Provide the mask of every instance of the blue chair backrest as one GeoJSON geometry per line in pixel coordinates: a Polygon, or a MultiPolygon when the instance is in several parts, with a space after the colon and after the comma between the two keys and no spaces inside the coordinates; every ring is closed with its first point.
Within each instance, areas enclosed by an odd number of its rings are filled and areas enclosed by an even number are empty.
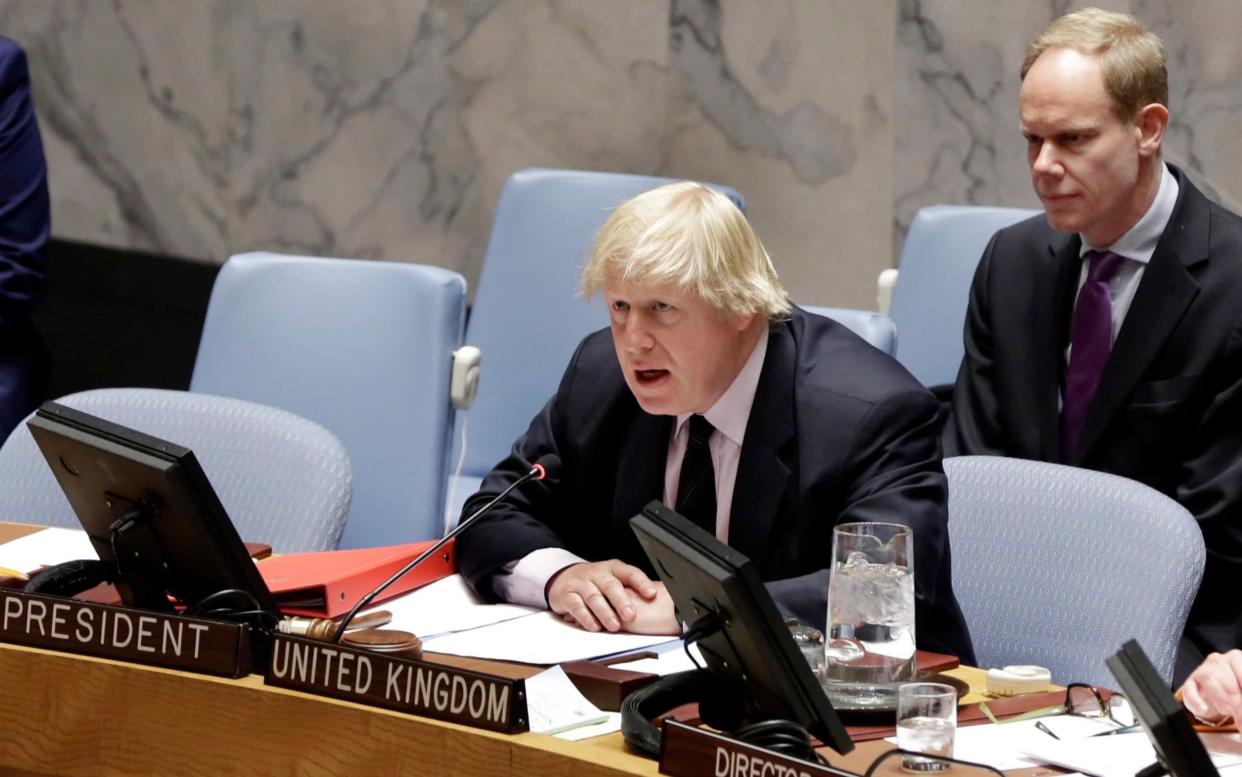
{"type": "Polygon", "coordinates": [[[899,263],[899,270],[889,313],[900,334],[895,357],[917,378],[928,387],[954,383],[964,351],[963,331],[970,287],[976,267],[991,237],[1001,228],[1042,213],[1038,210],[960,205],[937,205],[922,208],[916,216],[907,235],[899,263]]]}
{"type": "Polygon", "coordinates": [[[337,435],[348,450],[353,466],[353,504],[341,543],[346,548],[398,544],[441,535],[448,439],[453,415],[449,394],[453,350],[460,344],[464,318],[465,282],[459,274],[440,268],[412,264],[251,253],[232,257],[223,267],[213,289],[191,383],[191,390],[237,397],[284,408],[323,425],[337,435]]]}
{"type": "MultiPolygon", "coordinates": [[[[608,316],[600,299],[583,300],[578,294],[579,275],[597,231],[615,207],[632,196],[672,181],[665,178],[587,171],[528,169],[511,175],[501,194],[464,341],[482,349],[481,377],[478,394],[469,412],[468,445],[462,474],[481,477],[503,458],[556,388],[575,347],[585,335],[608,325],[608,316]]],[[[707,184],[725,194],[744,211],[742,196],[728,187],[707,184]]]]}
{"type": "Polygon", "coordinates": [[[1203,572],[1205,550],[1201,530],[1189,512],[1173,500],[1143,484],[1117,476],[1057,464],[987,456],[946,458],[944,465],[949,487],[948,509],[954,591],[968,623],[979,666],[989,668],[1032,663],[1050,668],[1055,683],[1082,682],[1105,686],[1115,685],[1104,661],[1128,639],[1136,638],[1166,682],[1171,683],[1176,650],[1203,572]]]}
{"type": "MultiPolygon", "coordinates": [[[[192,450],[242,540],[267,543],[280,552],[335,550],[348,517],[351,489],[350,459],[339,439],[323,427],[284,410],[232,398],[186,392],[136,388],[115,388],[87,391],[62,397],[56,402],[192,450]]],[[[6,520],[76,528],[81,526],[26,425],[18,425],[0,450],[0,513],[6,520]]]]}
{"type": "Polygon", "coordinates": [[[874,311],[828,307],[807,306],[802,305],[803,310],[832,319],[842,324],[878,349],[891,356],[895,353],[897,338],[895,325],[889,317],[874,311]]]}

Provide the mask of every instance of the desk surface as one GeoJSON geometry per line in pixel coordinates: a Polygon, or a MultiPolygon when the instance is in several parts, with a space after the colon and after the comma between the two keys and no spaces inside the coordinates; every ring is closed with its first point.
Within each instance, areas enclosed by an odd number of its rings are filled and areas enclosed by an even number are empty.
{"type": "MultiPolygon", "coordinates": [[[[536,734],[509,736],[266,686],[259,676],[230,680],[0,643],[0,773],[22,775],[127,775],[311,774],[326,777],[349,774],[516,775],[591,777],[598,775],[657,775],[657,763],[626,751],[619,733],[574,743],[536,734]]],[[[859,772],[889,744],[868,741],[845,758],[826,752],[833,765],[859,772]]],[[[965,668],[953,671],[976,691],[983,686],[983,671],[965,668]]],[[[0,524],[0,543],[38,528],[0,524]]],[[[1016,771],[1021,775],[1058,774],[1054,769],[1016,771]]]]}

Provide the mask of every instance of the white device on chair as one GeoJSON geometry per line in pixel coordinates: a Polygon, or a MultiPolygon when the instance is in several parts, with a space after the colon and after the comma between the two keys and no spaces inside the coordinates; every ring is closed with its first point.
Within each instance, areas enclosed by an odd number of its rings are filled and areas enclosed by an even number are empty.
{"type": "Polygon", "coordinates": [[[453,364],[450,387],[450,395],[453,406],[459,410],[467,410],[474,400],[477,392],[481,359],[481,351],[476,347],[467,345],[456,349],[453,353],[453,364]]]}

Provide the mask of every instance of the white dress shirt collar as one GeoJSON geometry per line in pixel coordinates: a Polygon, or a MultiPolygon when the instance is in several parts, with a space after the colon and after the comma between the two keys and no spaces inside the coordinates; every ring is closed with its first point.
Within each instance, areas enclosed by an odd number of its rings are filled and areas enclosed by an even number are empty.
{"type": "MultiPolygon", "coordinates": [[[[768,331],[763,331],[747,360],[728,388],[703,415],[715,429],[727,437],[737,446],[741,446],[745,433],[766,353],[768,340],[768,331]]],[[[673,433],[675,437],[692,414],[678,414],[673,433]]]]}
{"type": "Polygon", "coordinates": [[[1151,206],[1137,223],[1110,246],[1095,246],[1090,244],[1083,235],[1080,256],[1092,250],[1107,250],[1134,261],[1147,264],[1150,260],[1174,210],[1179,192],[1179,186],[1176,179],[1165,164],[1161,164],[1162,174],[1157,193],[1151,206]]]}

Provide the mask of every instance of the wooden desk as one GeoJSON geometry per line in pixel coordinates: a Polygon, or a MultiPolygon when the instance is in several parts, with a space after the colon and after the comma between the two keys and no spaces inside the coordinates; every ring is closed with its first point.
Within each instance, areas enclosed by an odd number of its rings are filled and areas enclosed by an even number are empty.
{"type": "MultiPolygon", "coordinates": [[[[329,776],[367,774],[596,776],[658,774],[656,762],[628,753],[619,734],[573,743],[535,734],[508,736],[265,686],[259,676],[230,680],[11,645],[0,645],[0,687],[5,705],[0,713],[0,773],[26,775],[139,775],[304,774],[329,776]]],[[[832,764],[861,773],[875,756],[892,746],[882,742],[866,742],[847,757],[825,752],[832,764]]],[[[977,688],[984,677],[979,669],[960,669],[953,672],[977,688]]],[[[1045,768],[1015,774],[1058,774],[1045,768]]]]}
{"type": "MultiPolygon", "coordinates": [[[[627,752],[619,733],[575,743],[535,734],[509,736],[265,686],[259,676],[230,680],[0,643],[0,773],[19,775],[125,775],[313,775],[325,777],[362,774],[479,775],[537,775],[541,777],[589,777],[608,775],[657,775],[657,763],[627,752]]],[[[859,773],[890,744],[879,742],[862,743],[848,758],[826,753],[833,764],[859,773]]],[[[951,672],[969,683],[973,692],[965,701],[976,701],[985,678],[982,670],[963,668],[951,672]]],[[[40,528],[0,524],[0,543],[40,528]]],[[[1029,770],[1016,774],[1056,774],[1055,770],[1029,770]]]]}

